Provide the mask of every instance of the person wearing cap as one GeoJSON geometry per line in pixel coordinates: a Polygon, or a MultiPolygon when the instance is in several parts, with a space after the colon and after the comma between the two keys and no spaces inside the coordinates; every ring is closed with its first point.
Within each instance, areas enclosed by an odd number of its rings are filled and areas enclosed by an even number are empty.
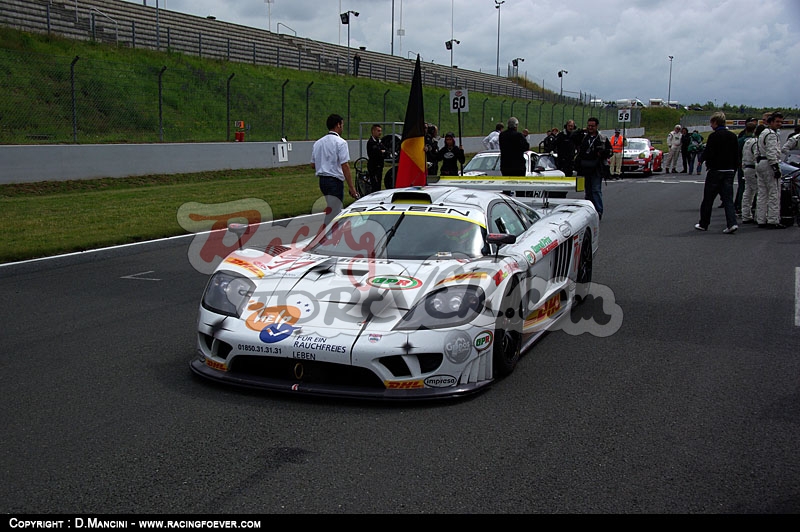
{"type": "Polygon", "coordinates": [[[459,162],[462,166],[465,161],[465,154],[462,146],[455,146],[455,136],[453,132],[446,132],[444,139],[444,146],[437,152],[437,160],[441,162],[440,175],[445,176],[456,176],[460,175],[459,168],[459,162]]]}
{"type": "Polygon", "coordinates": [[[510,117],[507,123],[507,127],[499,136],[500,158],[500,168],[502,176],[526,176],[526,169],[525,152],[531,149],[526,137],[518,130],[519,120],[515,117],[510,117]]]}
{"type": "Polygon", "coordinates": [[[609,140],[611,144],[610,175],[612,180],[620,180],[621,178],[623,156],[624,138],[621,134],[620,129],[616,128],[613,136],[609,140]]]}
{"type": "Polygon", "coordinates": [[[681,133],[682,127],[680,124],[676,124],[673,131],[668,134],[667,141],[668,152],[667,155],[667,160],[665,164],[665,173],[677,173],[676,167],[678,159],[681,153],[681,139],[682,135],[681,133]]]}

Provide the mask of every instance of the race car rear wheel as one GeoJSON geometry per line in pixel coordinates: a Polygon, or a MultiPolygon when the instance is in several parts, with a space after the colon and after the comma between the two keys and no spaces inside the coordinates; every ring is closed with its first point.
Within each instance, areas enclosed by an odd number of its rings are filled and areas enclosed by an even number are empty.
{"type": "Polygon", "coordinates": [[[576,277],[576,285],[575,300],[576,304],[580,304],[584,302],[589,292],[589,288],[592,280],[592,243],[590,233],[585,232],[581,245],[581,249],[578,267],[576,277]]]}

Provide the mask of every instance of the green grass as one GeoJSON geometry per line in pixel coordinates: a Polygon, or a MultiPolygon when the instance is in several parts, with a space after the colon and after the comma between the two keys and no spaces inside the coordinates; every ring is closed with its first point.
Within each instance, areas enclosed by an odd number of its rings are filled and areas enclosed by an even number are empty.
{"type": "Polygon", "coordinates": [[[272,170],[240,170],[128,178],[38,183],[0,186],[0,209],[3,213],[0,223],[0,262],[10,262],[102,247],[184,234],[188,232],[178,223],[178,212],[181,206],[189,202],[216,204],[258,197],[270,206],[274,220],[310,213],[314,202],[320,197],[317,180],[308,166],[272,170]]]}

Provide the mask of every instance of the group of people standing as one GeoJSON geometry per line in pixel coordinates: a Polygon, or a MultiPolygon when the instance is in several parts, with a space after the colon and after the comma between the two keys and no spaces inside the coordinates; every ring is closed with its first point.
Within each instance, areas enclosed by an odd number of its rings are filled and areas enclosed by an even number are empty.
{"type": "Polygon", "coordinates": [[[702,154],[705,147],[704,140],[701,134],[696,130],[690,133],[687,127],[677,124],[667,137],[667,145],[668,149],[664,163],[665,173],[682,173],[695,174],[695,161],[697,164],[696,173],[700,175],[703,162],[702,154]],[[677,170],[679,160],[682,161],[682,171],[677,170]]]}
{"type": "Polygon", "coordinates": [[[725,213],[726,227],[722,233],[733,234],[738,230],[737,215],[742,217],[742,224],[757,224],[760,229],[782,229],[786,227],[780,223],[780,187],[782,150],[789,150],[789,141],[781,147],[779,133],[783,120],[783,114],[778,111],[764,114],[763,124],[757,126],[757,119],[749,118],[740,139],[727,128],[724,112],[715,112],[709,120],[713,131],[709,136],[704,153],[704,159],[707,169],[703,198],[700,208],[700,220],[695,226],[696,230],[707,231],[710,223],[712,206],[716,197],[720,196],[725,213]],[[744,182],[740,182],[735,201],[733,195],[733,177],[741,170],[744,182]],[[753,207],[755,201],[755,213],[753,207]]]}
{"type": "Polygon", "coordinates": [[[587,121],[585,130],[578,130],[574,120],[568,120],[556,137],[554,143],[554,149],[557,167],[567,176],[571,176],[575,173],[585,178],[585,199],[592,202],[601,220],[603,215],[602,182],[607,175],[612,175],[614,179],[621,175],[623,138],[619,134],[619,130],[615,130],[616,144],[619,151],[615,152],[608,137],[599,132],[599,119],[591,116],[587,121]],[[609,166],[611,160],[615,166],[613,172],[609,166]]]}

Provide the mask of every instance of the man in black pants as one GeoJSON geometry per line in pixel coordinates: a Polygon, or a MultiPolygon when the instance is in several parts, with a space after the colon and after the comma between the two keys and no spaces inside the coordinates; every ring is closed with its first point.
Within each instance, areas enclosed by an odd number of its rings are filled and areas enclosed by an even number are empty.
{"type": "Polygon", "coordinates": [[[386,157],[386,148],[381,140],[382,130],[382,126],[378,124],[374,124],[371,129],[371,137],[368,139],[366,148],[368,159],[367,169],[370,183],[370,192],[381,191],[381,175],[383,172],[384,164],[386,157]]]}
{"type": "Polygon", "coordinates": [[[710,123],[714,131],[709,135],[704,153],[704,159],[707,169],[705,181],[703,198],[700,208],[700,221],[693,227],[701,231],[707,231],[711,218],[714,201],[717,195],[721,197],[725,212],[726,220],[726,227],[722,233],[731,234],[736,232],[738,228],[733,201],[733,180],[738,167],[738,137],[726,127],[726,118],[724,112],[718,111],[711,116],[710,123]]]}
{"type": "Polygon", "coordinates": [[[611,151],[611,146],[608,138],[598,132],[599,118],[591,117],[587,120],[586,133],[578,148],[576,158],[577,175],[585,177],[585,199],[591,201],[601,220],[603,216],[602,186],[605,169],[605,161],[609,158],[611,151]]]}

